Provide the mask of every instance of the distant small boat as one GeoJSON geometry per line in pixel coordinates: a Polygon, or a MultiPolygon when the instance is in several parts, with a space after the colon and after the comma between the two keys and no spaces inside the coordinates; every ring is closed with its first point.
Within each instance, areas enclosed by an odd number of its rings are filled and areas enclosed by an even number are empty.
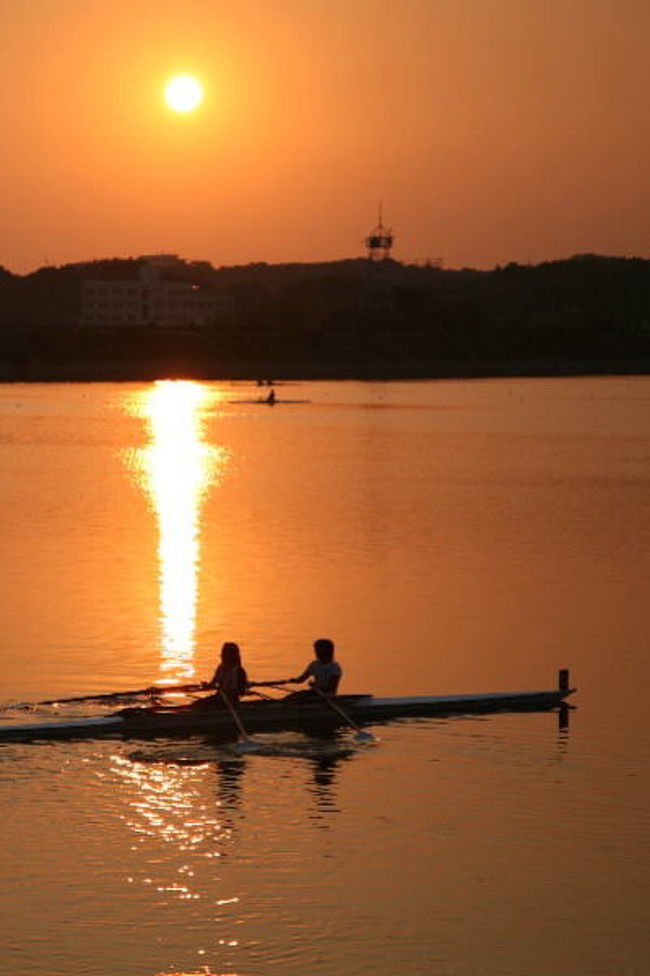
{"type": "MultiPolygon", "coordinates": [[[[544,691],[510,692],[457,695],[378,698],[370,694],[336,696],[332,701],[346,711],[340,713],[326,702],[302,697],[239,702],[237,712],[247,732],[294,730],[313,732],[333,729],[346,725],[344,714],[359,725],[369,725],[407,718],[513,711],[545,711],[559,707],[576,690],[569,687],[568,672],[562,670],[558,688],[544,691]]],[[[214,707],[179,706],[175,707],[140,707],[127,709],[102,717],[0,726],[0,742],[60,740],[87,738],[150,738],[195,735],[210,735],[225,741],[236,738],[237,729],[230,712],[216,702],[214,707]]]]}
{"type": "Polygon", "coordinates": [[[277,398],[271,399],[267,398],[245,399],[235,399],[228,401],[231,403],[238,404],[268,405],[266,406],[293,404],[304,404],[312,402],[307,399],[279,399],[277,398]]]}

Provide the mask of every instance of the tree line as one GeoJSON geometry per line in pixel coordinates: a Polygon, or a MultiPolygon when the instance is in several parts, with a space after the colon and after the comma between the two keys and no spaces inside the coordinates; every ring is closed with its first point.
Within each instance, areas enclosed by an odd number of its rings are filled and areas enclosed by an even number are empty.
{"type": "Polygon", "coordinates": [[[301,376],[423,376],[645,371],[650,363],[650,260],[581,255],[536,265],[511,264],[486,271],[405,265],[391,260],[373,263],[361,259],[308,264],[256,264],[215,268],[206,262],[182,262],[168,275],[233,297],[233,316],[206,327],[161,328],[155,325],[89,326],[81,323],[80,295],[83,279],[138,279],[143,259],[114,259],[43,268],[23,277],[0,268],[0,379],[149,378],[174,375],[213,377],[272,375],[301,376]]]}

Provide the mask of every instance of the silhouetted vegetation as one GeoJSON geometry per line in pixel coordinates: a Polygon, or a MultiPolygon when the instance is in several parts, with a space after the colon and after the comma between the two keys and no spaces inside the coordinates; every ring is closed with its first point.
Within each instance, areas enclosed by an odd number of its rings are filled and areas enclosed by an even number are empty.
{"type": "Polygon", "coordinates": [[[39,270],[27,276],[17,276],[0,267],[0,379],[146,379],[163,376],[228,377],[268,375],[301,377],[372,376],[376,377],[578,373],[583,372],[646,372],[650,363],[650,261],[585,255],[529,267],[513,264],[487,272],[401,265],[393,260],[370,265],[365,259],[315,264],[263,265],[214,268],[206,262],[183,262],[173,271],[174,277],[231,295],[234,303],[234,315],[211,327],[161,328],[152,325],[90,326],[80,323],[81,282],[88,278],[138,279],[142,262],[138,259],[98,261],[39,270]]]}

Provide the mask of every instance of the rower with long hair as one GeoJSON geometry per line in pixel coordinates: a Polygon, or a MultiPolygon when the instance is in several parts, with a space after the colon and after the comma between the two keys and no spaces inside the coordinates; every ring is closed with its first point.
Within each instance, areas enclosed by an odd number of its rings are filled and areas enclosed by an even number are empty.
{"type": "Polygon", "coordinates": [[[210,682],[210,686],[216,689],[217,695],[222,694],[230,702],[236,704],[242,696],[247,693],[249,684],[247,674],[241,662],[241,656],[239,646],[233,642],[225,642],[221,647],[220,661],[210,682]]]}

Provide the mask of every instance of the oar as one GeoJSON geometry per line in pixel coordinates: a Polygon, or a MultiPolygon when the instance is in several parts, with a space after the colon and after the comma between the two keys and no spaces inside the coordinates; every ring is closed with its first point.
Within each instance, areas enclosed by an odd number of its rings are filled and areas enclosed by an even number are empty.
{"type": "Polygon", "coordinates": [[[18,709],[28,709],[36,706],[66,704],[87,701],[118,700],[123,698],[148,696],[155,697],[170,693],[189,693],[208,690],[213,686],[208,682],[186,684],[170,686],[152,686],[135,690],[77,696],[68,698],[59,698],[30,703],[8,704],[1,707],[5,710],[18,709]]]}
{"type": "Polygon", "coordinates": [[[332,698],[321,691],[317,688],[312,686],[311,690],[315,691],[318,696],[331,708],[340,715],[349,726],[356,730],[357,734],[356,738],[360,741],[378,741],[374,735],[364,730],[351,719],[346,713],[332,698]]]}
{"type": "Polygon", "coordinates": [[[243,751],[256,751],[258,747],[258,743],[251,739],[246,730],[236,709],[222,689],[218,692],[226,705],[240,734],[240,746],[243,751]]]}
{"type": "Polygon", "coordinates": [[[246,695],[254,696],[265,701],[278,701],[275,697],[255,690],[251,690],[250,685],[247,691],[246,690],[246,695]]]}
{"type": "Polygon", "coordinates": [[[264,687],[278,687],[293,683],[288,679],[284,680],[255,682],[250,682],[248,685],[249,688],[264,687]]]}
{"type": "MultiPolygon", "coordinates": [[[[332,698],[313,686],[309,689],[313,691],[331,708],[351,727],[357,732],[356,738],[360,741],[371,741],[376,742],[378,741],[372,733],[367,732],[354,722],[332,698]]],[[[282,686],[291,682],[282,680],[281,682],[265,682],[257,684],[272,686],[282,686]]]]}

